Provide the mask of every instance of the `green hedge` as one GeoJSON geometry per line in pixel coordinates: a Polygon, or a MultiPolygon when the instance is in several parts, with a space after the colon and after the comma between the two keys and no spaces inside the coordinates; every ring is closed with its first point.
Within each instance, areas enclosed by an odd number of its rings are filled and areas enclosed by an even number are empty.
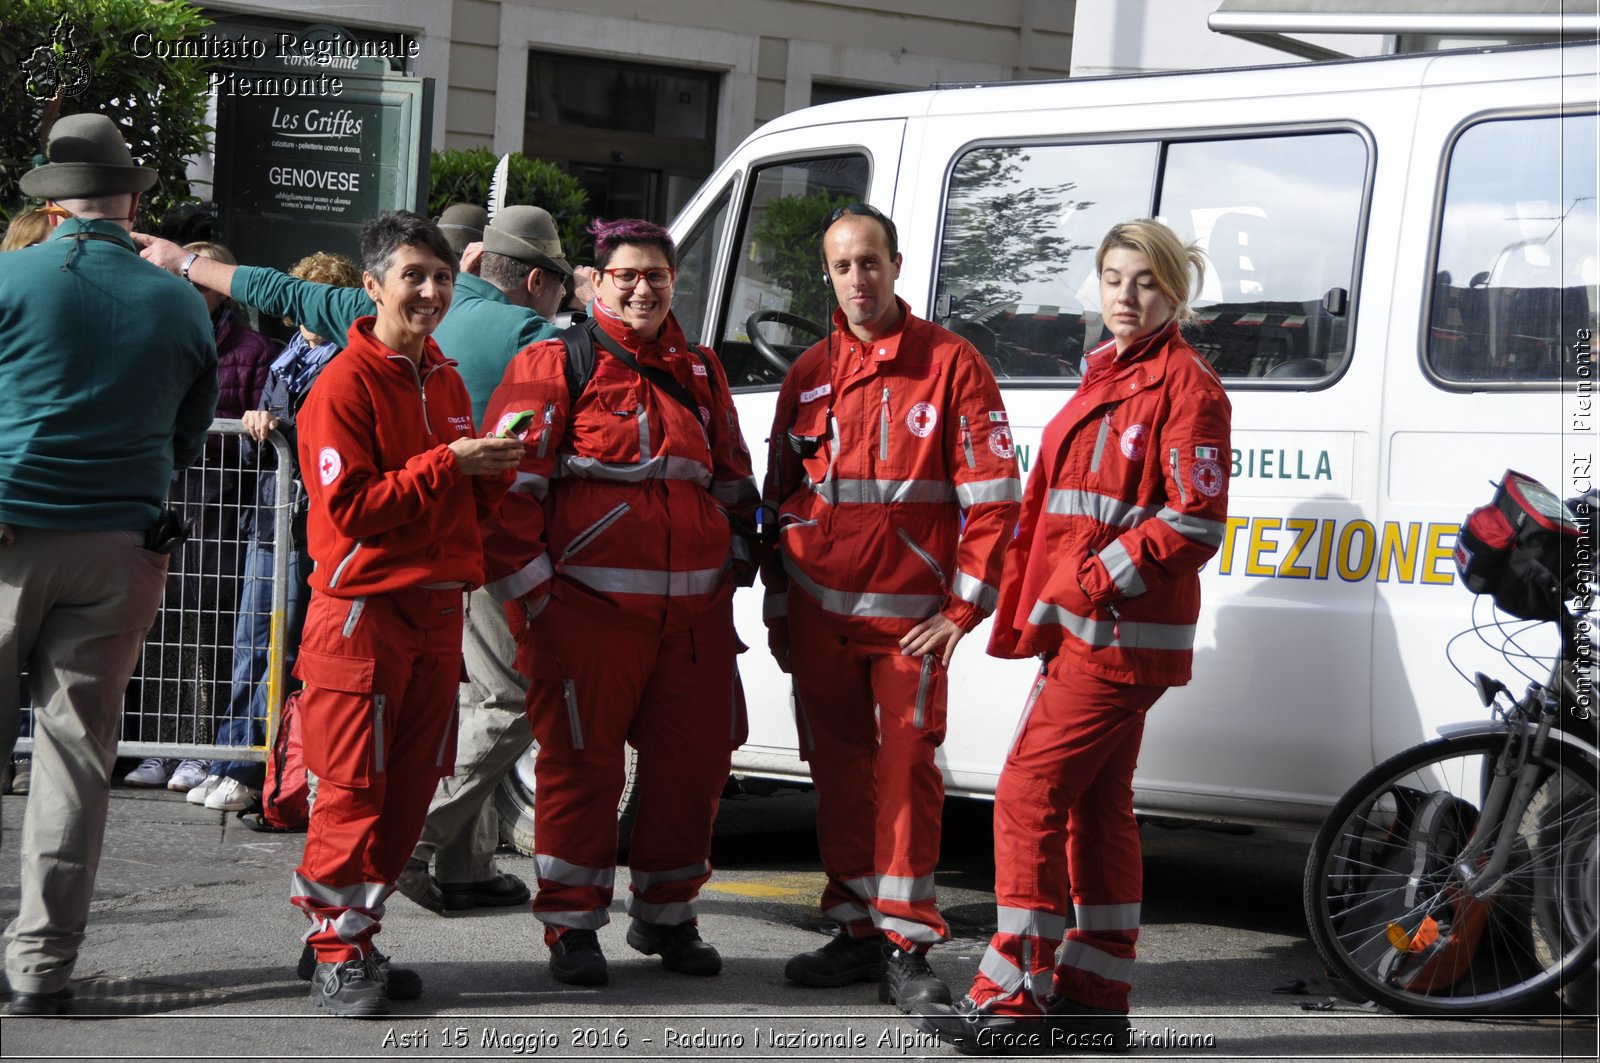
{"type": "Polygon", "coordinates": [[[0,151],[0,217],[38,204],[22,194],[17,183],[43,149],[42,127],[50,110],[62,115],[90,112],[107,113],[120,127],[137,162],[158,171],[158,183],[141,198],[141,223],[149,225],[180,205],[194,201],[185,176],[188,158],[206,149],[207,63],[201,60],[134,56],[132,41],[137,33],[167,41],[196,37],[210,23],[198,9],[187,3],[144,0],[2,0],[4,29],[0,34],[0,151]],[[80,95],[63,95],[53,107],[49,98],[61,80],[80,80],[87,78],[80,95]]]}

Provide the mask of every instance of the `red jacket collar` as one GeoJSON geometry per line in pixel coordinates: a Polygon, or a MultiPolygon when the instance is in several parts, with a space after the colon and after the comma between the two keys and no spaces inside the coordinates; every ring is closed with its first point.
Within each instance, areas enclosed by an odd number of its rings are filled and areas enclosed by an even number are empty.
{"type": "MultiPolygon", "coordinates": [[[[346,350],[359,352],[381,362],[386,362],[391,359],[402,359],[409,362],[408,356],[391,348],[376,338],[372,331],[376,321],[375,315],[357,318],[348,331],[346,350]]],[[[425,376],[443,365],[457,365],[455,361],[445,357],[434,339],[430,336],[426,340],[418,370],[419,374],[425,376]]]]}
{"type": "Polygon", "coordinates": [[[835,308],[831,323],[841,337],[837,350],[841,353],[847,352],[853,347],[865,348],[876,362],[891,361],[897,357],[900,345],[908,331],[912,320],[912,314],[908,304],[896,295],[896,302],[900,310],[899,321],[891,332],[869,343],[860,339],[850,329],[848,319],[841,308],[835,308]]]}
{"type": "Polygon", "coordinates": [[[598,326],[638,358],[664,364],[676,361],[684,355],[690,345],[675,315],[670,310],[655,338],[648,340],[644,339],[626,325],[617,313],[597,299],[593,304],[594,318],[598,326]]]}

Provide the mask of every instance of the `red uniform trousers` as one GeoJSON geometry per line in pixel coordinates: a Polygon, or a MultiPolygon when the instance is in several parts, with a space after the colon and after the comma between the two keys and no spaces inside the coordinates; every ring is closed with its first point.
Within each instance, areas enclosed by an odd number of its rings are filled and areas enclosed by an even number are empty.
{"type": "Polygon", "coordinates": [[[318,784],[301,862],[293,880],[291,902],[304,911],[314,924],[306,937],[322,963],[367,956],[380,926],[386,900],[417,841],[438,779],[454,771],[457,690],[461,679],[462,589],[446,590],[413,589],[352,599],[337,599],[313,590],[295,671],[305,684],[299,709],[305,759],[318,784]]]}
{"type": "Polygon", "coordinates": [[[1070,654],[1059,654],[1046,665],[1033,688],[996,791],[994,814],[997,928],[968,996],[984,1010],[998,1014],[1037,1015],[1052,991],[1058,995],[1091,1007],[1127,1011],[1142,897],[1142,856],[1138,827],[1132,808],[1132,781],[1147,711],[1168,688],[1115,683],[1084,673],[1070,654]],[[1069,876],[1075,926],[1066,930],[1069,876]],[[1053,962],[1066,932],[1059,965],[1053,962]]]}
{"type": "Polygon", "coordinates": [[[564,928],[594,929],[606,924],[613,892],[617,846],[617,809],[625,782],[627,743],[637,750],[635,786],[638,810],[631,833],[629,915],[652,923],[679,924],[695,920],[694,900],[712,872],[709,861],[713,823],[734,750],[744,739],[747,729],[741,689],[736,680],[736,645],[730,600],[721,601],[681,630],[666,632],[628,627],[611,616],[576,608],[554,597],[530,626],[533,668],[527,703],[531,729],[540,746],[536,761],[535,856],[538,885],[532,913],[546,925],[545,940],[550,945],[564,928]]]}
{"type": "Polygon", "coordinates": [[[787,617],[801,755],[809,764],[819,800],[817,825],[819,845],[828,882],[821,899],[822,910],[854,938],[882,931],[899,947],[918,952],[950,936],[936,905],[934,873],[938,861],[944,789],[934,754],[946,735],[946,671],[937,656],[905,656],[892,636],[859,637],[863,630],[828,616],[802,589],[790,588],[787,617]]]}

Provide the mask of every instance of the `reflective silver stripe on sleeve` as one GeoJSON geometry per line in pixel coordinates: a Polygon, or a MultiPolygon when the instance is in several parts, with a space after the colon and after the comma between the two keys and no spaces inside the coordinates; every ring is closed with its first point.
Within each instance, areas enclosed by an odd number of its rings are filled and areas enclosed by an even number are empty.
{"type": "Polygon", "coordinates": [[[1137,930],[1140,926],[1141,905],[1137,902],[1112,905],[1075,905],[1075,924],[1078,930],[1089,932],[1131,930],[1137,930]]]}
{"type": "Polygon", "coordinates": [[[757,499],[759,494],[752,478],[746,477],[737,479],[713,481],[710,485],[710,492],[715,499],[727,505],[735,505],[757,499]]]}
{"type": "Polygon", "coordinates": [[[549,479],[541,475],[518,471],[510,488],[511,492],[529,494],[542,501],[547,496],[549,485],[549,479]]]}
{"type": "Polygon", "coordinates": [[[485,585],[485,590],[498,601],[509,601],[521,597],[553,576],[553,566],[548,552],[543,552],[525,565],[520,570],[485,585]]]}
{"type": "Polygon", "coordinates": [[[951,588],[952,593],[957,597],[975,606],[986,613],[991,612],[998,605],[999,592],[997,588],[969,575],[965,572],[958,570],[951,588]]]}
{"type": "Polygon", "coordinates": [[[560,460],[559,475],[574,478],[633,483],[654,479],[675,479],[693,482],[708,488],[712,482],[712,469],[695,459],[681,456],[661,455],[635,463],[607,463],[588,457],[573,455],[563,455],[560,460]]]}
{"type": "Polygon", "coordinates": [[[710,594],[720,588],[728,566],[700,570],[674,571],[596,566],[566,565],[562,571],[565,576],[592,589],[610,593],[652,594],[676,597],[710,594]]]}
{"type": "Polygon", "coordinates": [[[1096,492],[1066,489],[1050,489],[1047,494],[1044,512],[1054,516],[1085,516],[1107,526],[1123,528],[1135,527],[1156,513],[1156,507],[1139,505],[1096,492]]]}
{"type": "Polygon", "coordinates": [[[1164,507],[1156,514],[1157,518],[1170,526],[1181,535],[1191,540],[1213,548],[1220,547],[1225,533],[1225,523],[1209,520],[1184,513],[1169,507],[1164,507]]]}
{"type": "Polygon", "coordinates": [[[995,479],[971,481],[957,484],[955,488],[955,496],[963,508],[982,503],[1020,502],[1022,497],[1022,487],[1020,479],[1016,477],[1004,477],[995,479]]]}
{"type": "Polygon", "coordinates": [[[1114,583],[1125,598],[1136,597],[1145,593],[1147,588],[1142,578],[1127,552],[1122,540],[1118,539],[1105,547],[1098,556],[1114,583]]]}
{"type": "Polygon", "coordinates": [[[814,598],[824,610],[841,615],[922,620],[936,612],[942,604],[942,597],[937,595],[896,594],[876,592],[852,592],[822,587],[800,570],[787,553],[784,557],[785,567],[793,581],[814,598]]]}
{"type": "Polygon", "coordinates": [[[763,619],[768,620],[787,616],[787,591],[777,592],[768,591],[764,596],[763,603],[763,619]]]}
{"type": "Polygon", "coordinates": [[[1120,640],[1114,639],[1117,621],[1110,619],[1099,620],[1078,616],[1058,604],[1038,601],[1030,613],[1029,622],[1036,626],[1057,624],[1082,641],[1093,646],[1109,646],[1115,644],[1127,649],[1154,649],[1178,651],[1192,649],[1196,630],[1195,625],[1168,624],[1122,619],[1120,623],[1120,640]]]}
{"type": "Polygon", "coordinates": [[[955,494],[950,483],[943,480],[882,480],[832,479],[816,484],[807,477],[806,484],[822,501],[831,505],[844,504],[945,503],[951,501],[955,494]]]}
{"type": "Polygon", "coordinates": [[[1048,941],[1059,942],[1064,938],[1067,926],[1065,916],[1050,912],[997,906],[997,932],[1004,934],[1035,937],[1048,941]]]}
{"type": "Polygon", "coordinates": [[[1134,966],[1134,960],[1115,957],[1080,940],[1068,940],[1064,944],[1057,967],[1071,967],[1091,973],[1114,982],[1130,985],[1134,966]]]}
{"type": "Polygon", "coordinates": [[[571,886],[595,886],[610,890],[614,885],[615,867],[590,867],[569,862],[553,856],[535,853],[536,876],[540,879],[571,886]]]}

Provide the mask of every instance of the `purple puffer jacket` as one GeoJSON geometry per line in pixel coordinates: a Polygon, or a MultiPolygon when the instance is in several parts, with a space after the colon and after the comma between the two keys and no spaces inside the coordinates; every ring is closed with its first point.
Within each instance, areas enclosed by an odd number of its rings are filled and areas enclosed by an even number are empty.
{"type": "Polygon", "coordinates": [[[231,307],[223,306],[215,321],[215,336],[218,353],[218,372],[219,394],[215,418],[239,419],[245,411],[256,408],[271,365],[282,345],[249,327],[239,319],[231,307]]]}

